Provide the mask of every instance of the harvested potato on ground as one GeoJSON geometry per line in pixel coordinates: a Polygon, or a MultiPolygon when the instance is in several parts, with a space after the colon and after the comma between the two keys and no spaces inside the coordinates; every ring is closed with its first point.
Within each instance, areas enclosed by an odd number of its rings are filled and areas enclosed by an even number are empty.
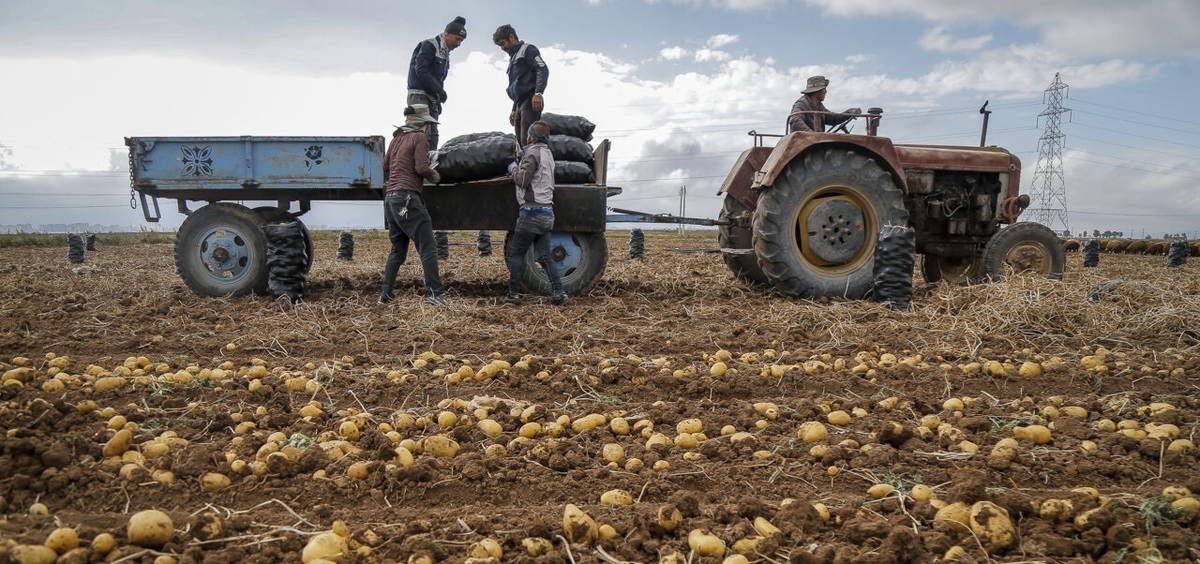
{"type": "Polygon", "coordinates": [[[132,544],[147,548],[160,548],[169,542],[173,537],[174,533],[173,522],[167,514],[158,510],[144,510],[132,515],[128,523],[127,534],[128,541],[132,544]]]}

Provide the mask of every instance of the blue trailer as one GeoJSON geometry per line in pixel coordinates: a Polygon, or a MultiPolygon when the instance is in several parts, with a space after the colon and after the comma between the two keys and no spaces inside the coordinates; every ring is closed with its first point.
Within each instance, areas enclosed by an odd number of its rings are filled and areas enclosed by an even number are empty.
{"type": "MultiPolygon", "coordinates": [[[[162,218],[158,198],[176,199],[179,212],[187,216],[178,232],[174,251],[177,268],[186,284],[199,294],[213,297],[267,292],[268,277],[266,223],[296,220],[311,209],[312,201],[382,201],[384,193],[383,163],[386,143],[382,136],[340,137],[240,137],[129,137],[124,140],[129,150],[132,195],[139,197],[146,221],[157,222],[162,218]],[[261,202],[261,206],[251,207],[240,202],[261,202]]],[[[595,148],[593,170],[596,183],[556,186],[556,214],[551,257],[563,275],[566,292],[576,294],[588,291],[601,279],[607,262],[606,227],[606,199],[622,189],[605,185],[609,142],[605,139],[595,148]]],[[[501,177],[487,180],[427,186],[425,197],[435,230],[511,230],[518,212],[511,177],[501,177]]],[[[528,254],[525,283],[531,291],[550,294],[550,283],[541,268],[532,268],[535,258],[528,254]]],[[[303,230],[310,268],[314,248],[308,230],[303,230]]]]}

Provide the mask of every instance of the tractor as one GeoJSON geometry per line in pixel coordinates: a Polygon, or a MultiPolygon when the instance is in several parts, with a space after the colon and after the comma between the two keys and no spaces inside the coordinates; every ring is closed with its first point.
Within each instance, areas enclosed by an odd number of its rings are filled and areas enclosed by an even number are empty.
{"type": "Polygon", "coordinates": [[[814,299],[827,297],[864,298],[871,294],[878,233],[883,226],[913,227],[921,273],[926,281],[964,284],[1001,279],[1012,273],[1030,271],[1060,280],[1065,267],[1065,254],[1056,232],[1038,223],[1017,221],[1030,198],[1019,194],[1021,163],[1017,156],[999,147],[900,145],[876,134],[883,110],[871,107],[865,114],[834,114],[852,118],[833,132],[796,132],[784,135],[749,132],[755,145],[742,153],[717,193],[725,196],[717,231],[725,262],[737,278],[755,286],[774,287],[786,295],[814,299]],[[864,119],[866,135],[851,133],[850,123],[864,119]],[[765,145],[768,138],[778,139],[773,147],[765,145]]]}

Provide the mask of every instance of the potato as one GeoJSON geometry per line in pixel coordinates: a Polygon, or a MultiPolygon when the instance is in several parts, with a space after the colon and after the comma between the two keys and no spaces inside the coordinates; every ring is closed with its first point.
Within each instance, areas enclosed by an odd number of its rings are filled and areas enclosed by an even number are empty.
{"type": "Polygon", "coordinates": [[[43,544],[53,550],[59,555],[79,547],[79,538],[77,533],[73,528],[59,528],[51,532],[43,544]]]}
{"type": "Polygon", "coordinates": [[[1194,513],[1200,511],[1200,500],[1194,497],[1181,497],[1171,502],[1171,508],[1177,513],[1181,513],[1185,512],[1194,513]]]}
{"type": "Polygon", "coordinates": [[[829,423],[836,426],[844,426],[849,424],[852,419],[851,415],[845,411],[837,410],[829,413],[826,418],[829,423]]]}
{"type": "Polygon", "coordinates": [[[668,532],[674,531],[681,523],[683,518],[676,505],[661,505],[657,513],[657,519],[659,526],[668,532]]]}
{"type": "Polygon", "coordinates": [[[822,441],[828,436],[828,429],[821,423],[817,421],[809,421],[802,424],[797,432],[797,437],[802,439],[805,443],[810,443],[822,441]]]}
{"type": "Polygon", "coordinates": [[[867,495],[873,499],[881,499],[895,492],[896,488],[890,484],[882,483],[878,483],[869,487],[867,490],[867,495]]]}
{"type": "Polygon", "coordinates": [[[936,513],[934,519],[936,521],[947,521],[954,522],[969,528],[971,519],[971,507],[962,502],[954,502],[939,509],[936,513]]]}
{"type": "Polygon", "coordinates": [[[726,557],[722,562],[722,564],[749,564],[750,562],[748,558],[740,554],[736,554],[726,557]]]}
{"type": "Polygon", "coordinates": [[[1006,510],[990,501],[980,501],[971,506],[969,520],[970,529],[977,537],[988,553],[992,554],[1012,546],[1017,540],[1016,530],[1006,510]]]}
{"type": "Polygon", "coordinates": [[[459,444],[448,436],[444,435],[431,435],[424,440],[424,451],[437,458],[449,458],[455,456],[459,449],[459,444]]]}
{"type": "Polygon", "coordinates": [[[632,495],[627,491],[619,489],[613,489],[605,492],[601,495],[600,500],[601,504],[606,505],[619,505],[623,506],[632,505],[634,502],[632,495]]]}
{"type": "Polygon", "coordinates": [[[493,438],[503,433],[503,426],[498,422],[492,419],[483,419],[478,422],[477,426],[488,438],[493,438]]]}
{"type": "Polygon", "coordinates": [[[927,501],[933,498],[934,494],[932,488],[925,484],[915,484],[911,489],[909,493],[910,497],[917,501],[927,501]]]}
{"type": "Polygon", "coordinates": [[[591,544],[598,536],[598,527],[595,521],[589,516],[576,506],[572,504],[567,504],[564,509],[563,526],[567,538],[570,542],[578,544],[591,544]]]}
{"type": "Polygon", "coordinates": [[[302,562],[309,563],[318,560],[328,560],[348,555],[350,551],[346,538],[333,532],[325,532],[312,537],[305,546],[302,553],[302,562]]]}
{"type": "Polygon", "coordinates": [[[1052,439],[1050,429],[1042,425],[1030,425],[1023,427],[1014,427],[1013,432],[1014,436],[1019,439],[1029,440],[1036,444],[1048,444],[1052,439]]]}
{"type": "Polygon", "coordinates": [[[759,516],[754,519],[753,525],[755,530],[764,537],[770,537],[780,533],[782,531],[777,527],[775,526],[766,519],[760,516],[759,516]]]}
{"type": "Polygon", "coordinates": [[[703,422],[699,419],[692,418],[683,420],[677,423],[676,430],[678,434],[689,434],[698,433],[703,430],[703,422]]]}
{"type": "Polygon", "coordinates": [[[606,424],[607,420],[605,415],[593,413],[577,419],[570,423],[571,428],[574,433],[579,434],[597,428],[606,424]]]}
{"type": "Polygon", "coordinates": [[[726,551],[726,546],[723,540],[716,536],[702,529],[694,529],[688,533],[688,547],[699,556],[714,556],[723,557],[726,551]]]}
{"type": "Polygon", "coordinates": [[[115,537],[109,533],[100,533],[91,541],[91,549],[97,554],[101,556],[105,556],[115,548],[116,544],[115,537]]]}
{"type": "Polygon", "coordinates": [[[16,545],[11,550],[11,555],[12,561],[21,564],[54,564],[58,558],[58,554],[52,549],[43,545],[16,545]]]}
{"type": "Polygon", "coordinates": [[[503,551],[502,547],[498,541],[490,537],[482,539],[471,546],[468,551],[468,557],[482,559],[493,558],[498,560],[503,557],[503,551]]]}
{"type": "Polygon", "coordinates": [[[607,462],[611,462],[618,463],[625,458],[625,451],[621,445],[614,443],[607,443],[602,448],[602,458],[607,462]]]}
{"type": "Polygon", "coordinates": [[[113,437],[107,441],[102,450],[102,454],[106,457],[118,457],[122,455],[131,448],[133,435],[129,430],[121,429],[115,433],[113,437]]]}
{"type": "Polygon", "coordinates": [[[752,553],[756,551],[759,543],[763,540],[764,537],[757,535],[751,535],[740,539],[734,542],[731,547],[735,552],[742,553],[752,553]]]}
{"type": "Polygon", "coordinates": [[[832,519],[832,515],[828,507],[822,503],[814,503],[813,506],[819,516],[823,521],[828,522],[832,519]]]}
{"type": "Polygon", "coordinates": [[[362,480],[367,478],[370,472],[370,463],[366,461],[360,461],[350,465],[347,470],[347,476],[356,480],[362,480]]]}
{"type": "Polygon", "coordinates": [[[158,510],[143,510],[131,516],[127,529],[127,538],[130,543],[141,547],[157,549],[170,542],[174,535],[173,522],[167,514],[158,510]]]}
{"type": "Polygon", "coordinates": [[[213,472],[205,473],[201,478],[201,485],[203,490],[212,491],[222,489],[231,485],[231,479],[227,476],[221,473],[213,472]]]}
{"type": "Polygon", "coordinates": [[[1047,499],[1042,502],[1038,509],[1040,517],[1047,520],[1056,521],[1065,521],[1072,520],[1075,516],[1073,504],[1069,499],[1047,499]]]}
{"type": "Polygon", "coordinates": [[[549,554],[554,548],[553,543],[548,539],[540,537],[526,537],[520,543],[530,557],[537,557],[549,554]]]}

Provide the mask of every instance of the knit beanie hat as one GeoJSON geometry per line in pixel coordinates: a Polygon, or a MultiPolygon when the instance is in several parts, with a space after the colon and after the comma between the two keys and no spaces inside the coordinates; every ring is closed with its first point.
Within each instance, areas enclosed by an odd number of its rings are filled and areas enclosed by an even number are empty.
{"type": "Polygon", "coordinates": [[[457,35],[466,38],[466,32],[465,27],[466,21],[464,17],[458,16],[446,26],[444,31],[450,34],[457,35]]]}

